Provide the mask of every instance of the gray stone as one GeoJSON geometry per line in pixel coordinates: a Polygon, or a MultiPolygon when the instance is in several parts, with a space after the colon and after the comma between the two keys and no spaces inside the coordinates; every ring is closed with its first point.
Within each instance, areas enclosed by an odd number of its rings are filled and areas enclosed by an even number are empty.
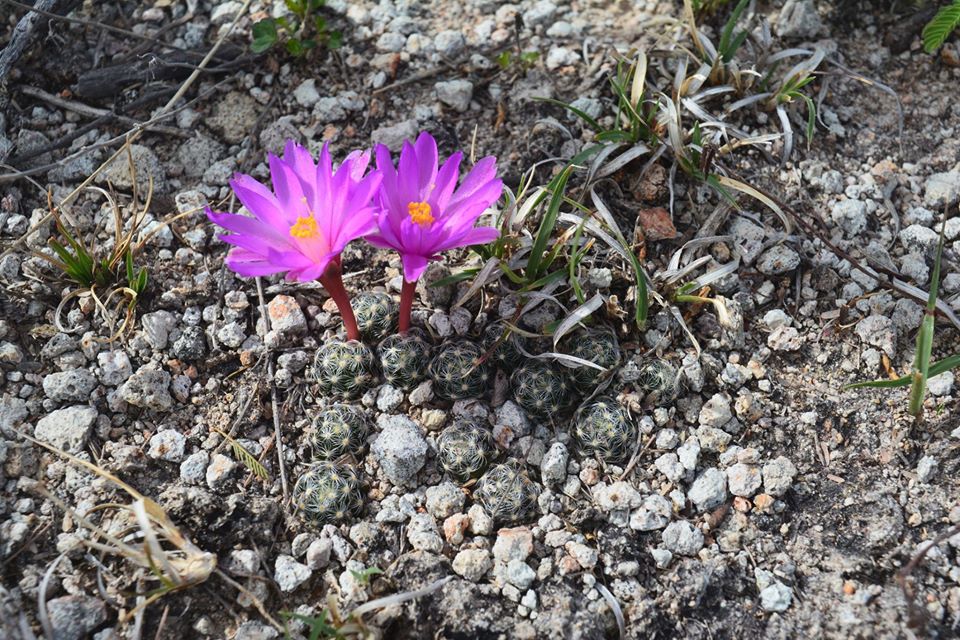
{"type": "Polygon", "coordinates": [[[747,497],[752,497],[760,487],[762,481],[760,468],[754,465],[739,463],[727,468],[727,476],[729,489],[732,494],[736,496],[747,497]]]}
{"type": "Polygon", "coordinates": [[[701,446],[704,451],[715,453],[723,451],[733,438],[730,434],[720,429],[705,426],[701,426],[695,432],[696,437],[701,446]]]}
{"type": "Polygon", "coordinates": [[[210,17],[211,25],[218,26],[226,25],[232,22],[244,7],[243,3],[235,0],[228,0],[214,5],[211,11],[210,17]]]}
{"type": "Polygon", "coordinates": [[[272,627],[264,623],[253,620],[249,620],[239,625],[232,640],[273,640],[279,636],[278,631],[272,627]]]}
{"type": "Polygon", "coordinates": [[[787,457],[781,456],[764,465],[762,471],[764,488],[764,492],[770,495],[778,497],[781,496],[789,490],[798,471],[794,464],[787,457]]]}
{"type": "Polygon", "coordinates": [[[77,454],[83,451],[92,433],[93,428],[98,416],[97,410],[92,407],[79,405],[56,410],[39,420],[34,431],[34,437],[39,440],[72,454],[77,454]]]}
{"type": "Polygon", "coordinates": [[[652,494],[644,498],[641,508],[634,511],[631,515],[629,526],[632,530],[647,531],[662,529],[670,522],[672,515],[672,506],[669,500],[658,494],[652,494]]]}
{"type": "Polygon", "coordinates": [[[533,27],[540,24],[549,24],[554,17],[557,11],[557,5],[551,0],[539,0],[523,13],[523,23],[528,27],[533,27]]]}
{"type": "Polygon", "coordinates": [[[301,83],[293,92],[294,99],[303,107],[311,107],[320,99],[320,95],[316,87],[315,79],[309,78],[301,83]]]}
{"type": "Polygon", "coordinates": [[[752,264],[759,256],[762,250],[764,241],[766,237],[766,233],[763,228],[746,218],[737,215],[729,228],[729,232],[734,236],[735,242],[741,252],[742,258],[745,264],[752,264]]]}
{"type": "Polygon", "coordinates": [[[150,364],[140,367],[118,390],[118,398],[131,405],[155,411],[167,411],[173,406],[173,399],[169,392],[171,378],[169,373],[150,364]]]}
{"type": "Polygon", "coordinates": [[[502,574],[507,583],[513,585],[522,590],[529,588],[536,579],[536,572],[525,562],[518,560],[512,560],[506,564],[502,574]]]}
{"type": "Polygon", "coordinates": [[[727,497],[727,476],[717,468],[712,467],[707,469],[696,478],[688,492],[688,497],[695,505],[699,511],[706,511],[722,505],[727,497]]]}
{"type": "Polygon", "coordinates": [[[104,351],[97,354],[97,360],[99,367],[99,379],[101,383],[107,386],[116,386],[124,383],[132,375],[132,366],[128,355],[122,350],[116,350],[112,351],[104,351]]]}
{"type": "Polygon", "coordinates": [[[554,442],[548,449],[541,462],[541,478],[545,485],[553,485],[562,483],[566,478],[566,470],[569,457],[569,453],[567,448],[562,442],[554,442]]]}
{"type": "Polygon", "coordinates": [[[850,199],[845,199],[834,203],[831,209],[831,217],[834,223],[841,228],[847,237],[856,237],[866,229],[867,223],[866,203],[860,200],[850,199]]]}
{"type": "Polygon", "coordinates": [[[46,604],[48,617],[54,637],[58,640],[81,640],[106,621],[107,617],[107,608],[105,603],[100,599],[88,596],[78,595],[68,595],[49,600],[46,604]]]}
{"type": "Polygon", "coordinates": [[[945,206],[952,206],[960,200],[960,171],[955,170],[949,172],[932,174],[926,179],[924,194],[924,205],[940,211],[945,206]]]}
{"type": "Polygon", "coordinates": [[[704,545],[704,538],[703,533],[689,522],[685,520],[680,520],[671,523],[665,528],[662,534],[662,541],[665,548],[672,553],[689,556],[695,556],[704,545]]]}
{"type": "Polygon", "coordinates": [[[285,593],[292,592],[309,580],[312,575],[312,570],[307,566],[296,561],[292,556],[284,554],[280,554],[275,561],[275,568],[274,579],[281,591],[285,593]]]}
{"type": "Polygon", "coordinates": [[[767,337],[767,344],[773,351],[783,351],[790,352],[799,350],[802,346],[803,340],[798,330],[793,327],[782,325],[773,329],[767,337]]]}
{"type": "Polygon", "coordinates": [[[26,403],[24,400],[8,394],[4,394],[0,399],[0,432],[11,437],[14,429],[18,429],[29,414],[26,403]]]}
{"type": "Polygon", "coordinates": [[[657,469],[672,482],[678,482],[683,478],[687,471],[680,462],[677,454],[672,452],[661,455],[657,458],[654,463],[657,469]]]}
{"type": "Polygon", "coordinates": [[[203,359],[207,351],[207,345],[205,333],[201,327],[197,326],[187,326],[183,330],[179,337],[175,341],[172,347],[171,352],[173,356],[179,359],[187,361],[198,361],[203,359]]]}
{"type": "Polygon", "coordinates": [[[797,268],[800,263],[800,256],[795,250],[783,244],[778,244],[771,247],[762,254],[757,263],[757,270],[766,275],[778,275],[790,272],[797,268]]]}
{"type": "Polygon", "coordinates": [[[320,538],[312,541],[309,545],[306,552],[306,565],[312,569],[316,570],[325,568],[329,563],[333,545],[332,541],[328,538],[320,538]]]}
{"type": "Polygon", "coordinates": [[[390,385],[383,385],[379,390],[376,401],[377,407],[381,412],[388,413],[395,411],[402,403],[404,398],[403,391],[390,385]]]}
{"type": "Polygon", "coordinates": [[[164,460],[170,462],[179,463],[183,458],[186,442],[186,437],[181,433],[172,429],[167,429],[158,432],[151,437],[149,444],[148,456],[154,459],[164,460]]]}
{"type": "Polygon", "coordinates": [[[792,601],[792,590],[781,582],[775,579],[769,571],[757,568],[755,574],[757,585],[760,592],[761,605],[764,610],[770,612],[782,612],[788,609],[792,601]]]}
{"type": "Polygon", "coordinates": [[[406,37],[400,33],[392,32],[384,32],[378,39],[376,43],[376,50],[387,53],[394,53],[402,51],[406,42],[406,37]]]}
{"type": "Polygon", "coordinates": [[[389,481],[395,485],[402,485],[412,479],[425,463],[428,446],[416,424],[405,416],[395,415],[391,416],[382,416],[378,421],[382,430],[371,447],[371,452],[389,481]]]}
{"type": "Polygon", "coordinates": [[[656,567],[662,569],[668,567],[674,555],[668,550],[659,548],[650,549],[651,556],[653,557],[656,567]]]}
{"type": "Polygon", "coordinates": [[[675,429],[669,428],[662,428],[657,434],[655,442],[656,448],[662,450],[670,450],[676,448],[679,443],[679,437],[675,429]]]}
{"type": "MultiPolygon", "coordinates": [[[[214,106],[212,115],[207,119],[208,125],[220,132],[226,142],[233,144],[238,144],[248,137],[253,129],[258,118],[260,107],[254,98],[244,91],[233,91],[224,95],[214,106]]],[[[269,151],[276,151],[270,147],[269,151]]]]}
{"type": "Polygon", "coordinates": [[[779,13],[776,23],[776,30],[778,35],[785,38],[807,39],[816,37],[823,30],[823,25],[813,0],[787,0],[779,13]]]}
{"type": "Polygon", "coordinates": [[[628,509],[634,509],[642,505],[643,499],[639,492],[632,486],[628,483],[623,481],[619,481],[608,485],[599,485],[594,488],[593,495],[596,503],[600,509],[607,512],[628,509]]]}
{"type": "Polygon", "coordinates": [[[730,401],[725,395],[718,393],[712,396],[702,407],[698,417],[699,424],[710,427],[715,427],[722,428],[733,416],[730,406],[730,401]]]}
{"type": "Polygon", "coordinates": [[[176,326],[176,318],[169,312],[164,310],[160,310],[155,312],[144,314],[141,319],[145,338],[152,348],[156,350],[162,350],[167,346],[169,334],[176,326]]]}
{"type": "Polygon", "coordinates": [[[692,471],[696,469],[701,449],[701,445],[698,439],[693,436],[689,436],[686,440],[676,451],[680,464],[688,471],[692,471]]]}
{"type": "MultiPolygon", "coordinates": [[[[595,119],[600,117],[602,113],[602,104],[599,99],[582,96],[571,102],[570,106],[583,112],[595,119]]],[[[572,112],[567,114],[568,119],[575,121],[579,120],[579,116],[572,112]]]]}
{"type": "Polygon", "coordinates": [[[381,127],[372,131],[371,140],[374,143],[381,143],[388,147],[390,150],[395,152],[401,149],[404,141],[408,140],[413,141],[417,136],[419,131],[419,127],[416,119],[410,119],[399,122],[393,125],[381,127]]]}
{"type": "Polygon", "coordinates": [[[928,379],[927,383],[927,387],[931,395],[940,397],[949,396],[952,392],[955,380],[955,374],[951,371],[947,371],[938,375],[928,379]]]}
{"type": "Polygon", "coordinates": [[[867,344],[881,349],[891,358],[896,357],[896,346],[897,336],[896,327],[891,319],[881,315],[870,315],[859,321],[855,328],[857,335],[867,344]]]}
{"type": "Polygon", "coordinates": [[[92,373],[85,369],[72,369],[62,372],[50,373],[43,378],[43,388],[47,397],[58,402],[69,401],[84,401],[89,400],[91,394],[96,387],[97,383],[96,379],[92,373]]]}
{"type": "Polygon", "coordinates": [[[220,492],[228,489],[234,472],[238,467],[237,463],[231,458],[223,454],[215,453],[212,456],[205,473],[206,482],[210,489],[220,492]]]}
{"type": "Polygon", "coordinates": [[[206,470],[208,466],[210,457],[208,451],[202,450],[188,456],[180,465],[180,476],[183,481],[192,484],[199,484],[204,481],[206,470]]]}
{"type": "Polygon", "coordinates": [[[154,193],[167,193],[167,187],[166,174],[160,161],[151,149],[142,145],[134,144],[129,147],[129,154],[123,153],[118,156],[96,176],[95,181],[99,184],[110,184],[119,189],[126,191],[131,190],[134,183],[130,165],[130,158],[132,158],[136,176],[136,186],[140,194],[146,194],[149,190],[152,177],[154,193]]]}
{"type": "Polygon", "coordinates": [[[914,224],[906,227],[900,231],[899,238],[905,249],[910,253],[917,253],[923,255],[931,255],[934,253],[939,241],[939,233],[930,228],[918,224],[914,224]]]}
{"type": "Polygon", "coordinates": [[[184,169],[184,174],[189,177],[196,178],[202,176],[207,169],[223,157],[225,150],[222,144],[216,140],[207,136],[198,134],[192,136],[181,144],[177,151],[177,158],[184,169]]]}
{"type": "Polygon", "coordinates": [[[444,544],[434,519],[430,514],[424,513],[417,513],[411,517],[407,527],[407,537],[412,547],[415,549],[432,553],[441,553],[444,544]]]}
{"type": "Polygon", "coordinates": [[[470,81],[461,79],[436,83],[434,88],[438,99],[444,104],[459,112],[465,112],[469,108],[473,93],[473,85],[470,81]]]}
{"type": "Polygon", "coordinates": [[[267,304],[267,312],[270,319],[270,329],[285,337],[302,335],[307,329],[307,321],[299,304],[293,296],[277,295],[267,304]]]}
{"type": "Polygon", "coordinates": [[[936,475],[939,465],[937,459],[931,456],[923,456],[918,463],[917,468],[917,480],[922,483],[929,483],[936,475]]]}
{"type": "Polygon", "coordinates": [[[465,503],[465,496],[458,486],[446,480],[439,485],[427,488],[425,493],[427,511],[435,518],[440,519],[444,519],[454,514],[462,511],[465,503]]]}
{"type": "Polygon", "coordinates": [[[466,45],[466,41],[463,35],[460,31],[446,30],[438,33],[434,39],[434,46],[439,54],[447,58],[453,58],[459,55],[464,49],[466,45]]]}

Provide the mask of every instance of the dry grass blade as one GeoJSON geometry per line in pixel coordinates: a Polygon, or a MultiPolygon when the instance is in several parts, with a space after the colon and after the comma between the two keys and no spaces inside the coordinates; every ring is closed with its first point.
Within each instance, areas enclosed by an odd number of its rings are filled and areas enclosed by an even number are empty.
{"type": "Polygon", "coordinates": [[[555,348],[564,335],[565,335],[593,313],[603,305],[604,299],[602,295],[598,293],[574,310],[558,324],[554,331],[553,338],[553,343],[555,348]]]}
{"type": "Polygon", "coordinates": [[[626,630],[625,621],[622,609],[616,599],[606,586],[598,581],[595,586],[610,607],[613,613],[617,623],[618,631],[620,640],[626,639],[626,630]]]}
{"type": "Polygon", "coordinates": [[[254,455],[235,439],[225,432],[219,429],[213,428],[212,430],[220,435],[227,441],[230,446],[235,458],[257,477],[265,482],[269,479],[269,474],[267,470],[254,455]]]}
{"type": "Polygon", "coordinates": [[[717,180],[720,185],[730,188],[750,196],[761,202],[777,215],[783,224],[787,234],[792,234],[794,226],[791,220],[779,205],[766,195],[757,189],[741,181],[725,176],[717,176],[717,180]]]}

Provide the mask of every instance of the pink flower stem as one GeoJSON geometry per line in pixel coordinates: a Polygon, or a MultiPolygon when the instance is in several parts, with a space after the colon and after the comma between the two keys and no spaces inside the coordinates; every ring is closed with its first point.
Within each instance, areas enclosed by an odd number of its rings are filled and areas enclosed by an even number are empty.
{"type": "Polygon", "coordinates": [[[399,316],[399,334],[406,334],[410,327],[411,313],[416,287],[416,282],[409,282],[404,279],[402,286],[399,316]]]}
{"type": "Polygon", "coordinates": [[[355,316],[341,277],[341,270],[339,262],[331,263],[319,280],[330,295],[339,309],[348,339],[360,341],[360,335],[355,316]]]}

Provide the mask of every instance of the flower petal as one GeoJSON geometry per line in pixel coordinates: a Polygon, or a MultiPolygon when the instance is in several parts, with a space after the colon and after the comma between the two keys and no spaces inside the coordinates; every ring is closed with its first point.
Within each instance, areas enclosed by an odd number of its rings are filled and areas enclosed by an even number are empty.
{"type": "Polygon", "coordinates": [[[456,186],[459,175],[459,167],[463,156],[462,152],[459,151],[450,156],[439,171],[435,179],[435,187],[431,194],[430,201],[435,204],[435,208],[441,211],[444,211],[456,186]]]}
{"type": "Polygon", "coordinates": [[[402,259],[404,280],[408,282],[416,282],[425,270],[428,264],[428,259],[423,256],[412,254],[403,254],[402,259]]]}
{"type": "Polygon", "coordinates": [[[428,199],[435,185],[438,169],[438,152],[436,140],[427,132],[421,132],[414,145],[419,174],[417,183],[418,201],[424,201],[428,199]]]}

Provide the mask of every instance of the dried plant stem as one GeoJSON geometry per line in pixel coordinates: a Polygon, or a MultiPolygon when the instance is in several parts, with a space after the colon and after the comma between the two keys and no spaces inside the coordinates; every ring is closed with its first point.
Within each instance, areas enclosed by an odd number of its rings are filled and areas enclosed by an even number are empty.
{"type": "Polygon", "coordinates": [[[360,340],[360,334],[351,304],[343,283],[341,269],[339,263],[331,263],[324,274],[319,280],[336,304],[340,312],[345,329],[349,340],[360,340]]]}
{"type": "Polygon", "coordinates": [[[410,327],[411,315],[413,301],[415,296],[416,282],[408,282],[405,278],[402,285],[399,318],[399,333],[403,334],[407,333],[410,327]]]}

